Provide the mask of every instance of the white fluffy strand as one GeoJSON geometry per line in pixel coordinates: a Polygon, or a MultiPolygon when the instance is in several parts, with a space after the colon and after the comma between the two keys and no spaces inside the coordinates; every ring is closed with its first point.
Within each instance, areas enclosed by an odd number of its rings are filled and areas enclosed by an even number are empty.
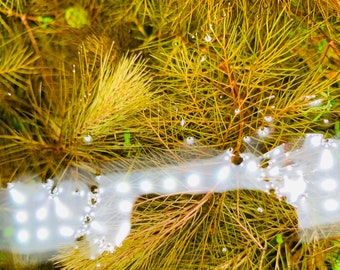
{"type": "MultiPolygon", "coordinates": [[[[0,189],[0,227],[2,231],[0,238],[0,249],[27,255],[38,254],[46,254],[46,259],[61,246],[75,245],[77,239],[85,236],[91,245],[90,259],[105,251],[114,252],[116,246],[120,246],[129,233],[131,225],[130,216],[135,201],[138,196],[148,193],[166,194],[179,194],[183,193],[198,194],[210,192],[224,192],[239,189],[247,189],[265,191],[274,190],[279,198],[286,198],[287,202],[295,207],[298,215],[300,238],[306,242],[340,234],[340,140],[325,139],[320,134],[307,134],[302,147],[288,152],[284,152],[284,144],[261,156],[245,153],[241,155],[243,161],[237,166],[230,161],[233,155],[230,151],[213,158],[193,161],[182,164],[141,171],[133,171],[128,174],[118,173],[107,174],[96,178],[99,188],[93,193],[85,184],[70,180],[65,180],[55,189],[53,180],[45,184],[16,181],[10,184],[7,189],[0,189]],[[269,166],[260,166],[265,159],[269,166]]],[[[33,176],[25,176],[26,179],[33,176]]]]}

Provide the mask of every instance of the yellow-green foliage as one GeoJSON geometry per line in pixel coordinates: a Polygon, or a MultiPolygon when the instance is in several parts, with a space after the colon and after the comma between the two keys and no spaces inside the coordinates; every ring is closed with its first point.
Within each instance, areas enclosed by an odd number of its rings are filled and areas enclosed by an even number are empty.
{"type": "MultiPolygon", "coordinates": [[[[232,147],[236,154],[245,151],[266,151],[282,143],[311,132],[340,137],[340,74],[340,2],[336,0],[236,0],[232,1],[216,0],[100,0],[68,1],[15,0],[0,2],[0,181],[4,186],[22,172],[34,172],[44,179],[55,176],[73,165],[85,174],[74,175],[76,180],[91,181],[88,173],[93,173],[101,163],[109,161],[125,163],[132,158],[146,156],[163,149],[170,153],[164,160],[180,159],[175,154],[183,150],[184,140],[190,136],[196,139],[195,151],[222,150],[232,147]],[[254,145],[244,145],[245,136],[252,136],[259,142],[254,145]],[[270,130],[269,137],[260,137],[258,132],[266,128],[270,130]]],[[[138,200],[132,218],[133,226],[131,235],[115,253],[102,255],[95,260],[85,258],[87,242],[79,242],[80,249],[62,251],[56,260],[61,269],[220,269],[339,269],[339,241],[329,239],[309,244],[300,244],[296,233],[297,221],[293,208],[271,196],[260,192],[238,191],[224,194],[189,195],[162,197],[147,195],[138,200]]],[[[0,268],[23,269],[21,258],[10,254],[0,254],[0,268]]],[[[156,160],[154,166],[164,163],[156,160]]]]}

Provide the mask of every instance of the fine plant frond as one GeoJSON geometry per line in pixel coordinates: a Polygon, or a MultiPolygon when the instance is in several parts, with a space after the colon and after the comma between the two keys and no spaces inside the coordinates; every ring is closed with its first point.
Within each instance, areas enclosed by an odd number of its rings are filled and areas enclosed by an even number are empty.
{"type": "Polygon", "coordinates": [[[105,52],[100,52],[99,60],[94,57],[93,61],[99,61],[98,69],[93,69],[97,63],[86,62],[86,53],[80,57],[80,70],[73,70],[70,76],[65,69],[61,68],[60,82],[52,88],[46,88],[44,92],[45,100],[41,101],[41,89],[33,89],[26,91],[28,100],[31,105],[30,108],[21,108],[26,110],[25,118],[21,117],[19,124],[25,129],[13,130],[8,124],[4,135],[0,135],[4,142],[2,149],[1,164],[5,166],[17,160],[26,163],[30,163],[40,169],[40,174],[56,174],[60,168],[83,162],[105,161],[135,151],[141,151],[143,138],[148,136],[144,133],[143,128],[137,125],[143,117],[143,110],[152,105],[153,99],[157,100],[156,91],[151,84],[150,77],[145,69],[145,63],[136,56],[130,57],[126,56],[117,62],[111,51],[105,52]],[[133,145],[123,140],[126,132],[140,137],[140,144],[133,145]],[[41,153],[52,156],[50,160],[42,161],[41,153]],[[91,138],[89,142],[84,141],[86,137],[91,138]],[[20,148],[21,156],[17,155],[20,148]],[[28,157],[32,157],[28,160],[24,161],[28,157]],[[127,119],[131,121],[127,124],[127,119]]]}
{"type": "Polygon", "coordinates": [[[19,91],[15,89],[25,89],[27,86],[27,76],[32,74],[37,73],[37,69],[35,65],[37,60],[37,56],[35,56],[22,44],[13,41],[4,43],[0,48],[1,55],[0,58],[0,82],[2,86],[1,89],[2,95],[8,94],[13,95],[19,91]]]}
{"type": "MultiPolygon", "coordinates": [[[[193,42],[184,38],[178,38],[164,44],[157,54],[153,54],[155,61],[153,65],[157,68],[160,81],[167,86],[169,100],[168,104],[175,104],[179,111],[179,115],[186,121],[186,127],[182,129],[189,136],[196,136],[203,144],[216,145],[222,145],[225,149],[241,142],[245,136],[254,136],[258,129],[268,126],[280,135],[274,145],[280,144],[286,138],[292,134],[316,131],[314,125],[309,127],[305,122],[310,122],[310,117],[306,111],[308,104],[301,99],[321,96],[322,92],[333,91],[330,87],[335,82],[335,78],[328,81],[323,80],[325,73],[317,67],[309,66],[298,58],[295,52],[298,46],[305,43],[313,29],[303,35],[294,35],[303,26],[285,20],[280,14],[274,22],[268,15],[263,21],[259,20],[251,26],[245,26],[243,17],[235,18],[232,22],[226,18],[222,18],[214,24],[208,22],[206,33],[197,33],[198,39],[193,42]],[[275,120],[271,123],[265,123],[264,116],[270,116],[275,120]],[[239,22],[240,28],[235,27],[239,22]],[[292,124],[294,119],[299,121],[292,124]]],[[[171,132],[168,126],[163,128],[171,132]]]]}
{"type": "Polygon", "coordinates": [[[5,0],[0,2],[0,7],[1,9],[12,10],[16,12],[23,12],[24,8],[27,6],[27,2],[29,1],[23,0],[5,0]]]}

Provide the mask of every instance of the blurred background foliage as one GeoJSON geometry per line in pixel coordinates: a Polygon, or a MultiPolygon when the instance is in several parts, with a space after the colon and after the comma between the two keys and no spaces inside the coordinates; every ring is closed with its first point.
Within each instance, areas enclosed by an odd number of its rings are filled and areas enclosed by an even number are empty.
{"type": "MultiPolygon", "coordinates": [[[[34,172],[44,180],[50,177],[62,178],[63,172],[72,166],[80,168],[77,178],[91,182],[89,174],[97,171],[103,162],[119,162],[149,155],[158,151],[166,151],[163,161],[150,163],[152,167],[184,159],[177,151],[199,151],[203,157],[232,147],[236,154],[246,151],[265,152],[280,144],[308,133],[323,133],[327,137],[340,137],[340,2],[336,0],[165,0],[93,0],[73,1],[9,0],[0,2],[0,179],[3,187],[21,173],[34,172]]],[[[93,261],[85,259],[86,242],[80,244],[80,250],[60,252],[58,268],[68,269],[340,269],[339,242],[329,239],[310,244],[300,244],[296,232],[297,222],[293,208],[269,195],[250,191],[238,191],[231,193],[194,196],[184,195],[161,197],[149,195],[139,199],[132,218],[133,226],[132,234],[114,254],[106,254],[93,261]]],[[[7,269],[23,269],[22,262],[33,258],[22,258],[12,254],[1,254],[0,264],[7,269]]],[[[49,264],[32,266],[38,269],[53,267],[49,264]]]]}

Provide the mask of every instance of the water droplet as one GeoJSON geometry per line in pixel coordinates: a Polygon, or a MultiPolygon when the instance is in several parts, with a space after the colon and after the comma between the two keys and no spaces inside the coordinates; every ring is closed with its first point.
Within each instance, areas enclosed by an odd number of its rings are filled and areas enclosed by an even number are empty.
{"type": "Polygon", "coordinates": [[[195,34],[189,34],[190,40],[193,42],[197,40],[199,36],[198,33],[198,32],[193,33],[195,34]]]}
{"type": "Polygon", "coordinates": [[[227,252],[227,248],[225,247],[223,247],[222,250],[223,253],[226,253],[227,252]]]}
{"type": "Polygon", "coordinates": [[[183,127],[184,127],[184,126],[186,123],[184,119],[182,118],[180,122],[180,126],[183,127]]]}
{"type": "Polygon", "coordinates": [[[98,202],[96,198],[92,197],[91,199],[90,197],[90,204],[91,206],[95,206],[97,203],[98,202]]]}
{"type": "Polygon", "coordinates": [[[275,194],[279,193],[277,192],[276,188],[275,188],[271,186],[270,186],[268,190],[268,192],[270,195],[274,195],[275,197],[275,194]]]}
{"type": "Polygon", "coordinates": [[[87,214],[84,218],[83,222],[87,224],[91,222],[92,218],[88,215],[87,214]]]}
{"type": "Polygon", "coordinates": [[[51,197],[52,195],[53,197],[58,195],[59,194],[59,190],[57,186],[55,186],[51,188],[49,194],[50,192],[51,197]]]}
{"type": "Polygon", "coordinates": [[[264,168],[266,168],[270,165],[271,159],[267,158],[264,158],[260,160],[260,168],[266,169],[264,168]]]}
{"type": "Polygon", "coordinates": [[[243,139],[244,142],[246,143],[250,143],[252,140],[250,136],[245,136],[243,139]]]}
{"type": "Polygon", "coordinates": [[[257,210],[259,213],[263,213],[263,211],[264,211],[262,207],[258,207],[257,210]]]}
{"type": "Polygon", "coordinates": [[[269,96],[263,99],[264,100],[270,100],[275,98],[275,95],[270,95],[272,96],[269,96]]]}
{"type": "Polygon", "coordinates": [[[76,241],[81,241],[85,239],[86,237],[86,233],[82,232],[78,232],[80,233],[77,233],[75,237],[76,241]]]}
{"type": "Polygon", "coordinates": [[[315,95],[307,95],[302,97],[301,96],[301,100],[310,100],[315,98],[317,96],[315,95]]]}
{"type": "Polygon", "coordinates": [[[76,65],[74,64],[72,64],[72,72],[75,73],[76,71],[76,65]]]}
{"type": "Polygon", "coordinates": [[[308,103],[308,106],[311,107],[318,107],[322,104],[323,100],[321,99],[316,99],[318,100],[314,100],[308,103]]]}
{"type": "Polygon", "coordinates": [[[271,132],[270,133],[270,128],[266,127],[262,127],[258,129],[257,133],[260,138],[264,138],[268,136],[271,132]]]}
{"type": "Polygon", "coordinates": [[[84,144],[88,145],[92,144],[93,139],[91,135],[87,135],[83,137],[83,140],[84,144]]]}
{"type": "Polygon", "coordinates": [[[236,115],[240,114],[241,110],[239,109],[235,109],[234,111],[235,115],[236,115]]]}
{"type": "Polygon", "coordinates": [[[176,40],[177,41],[173,41],[172,45],[175,47],[178,47],[179,46],[179,42],[176,40]]]}
{"type": "Polygon", "coordinates": [[[244,160],[242,156],[238,154],[236,154],[232,156],[230,160],[234,165],[240,165],[244,160]]]}
{"type": "Polygon", "coordinates": [[[83,197],[85,196],[85,191],[83,190],[76,189],[76,190],[71,193],[76,196],[83,197]]]}
{"type": "MultiPolygon", "coordinates": [[[[99,190],[98,191],[98,186],[94,185],[93,184],[90,188],[91,193],[94,194],[98,194],[99,190]]],[[[97,176],[95,177],[99,177],[101,176],[97,176]]]]}
{"type": "Polygon", "coordinates": [[[206,34],[204,38],[205,41],[207,42],[211,42],[212,41],[212,37],[208,34],[206,34]]]}
{"type": "MultiPolygon", "coordinates": [[[[96,175],[95,177],[95,181],[98,182],[101,180],[101,175],[96,175]]],[[[91,192],[94,193],[92,190],[92,187],[94,188],[93,189],[97,189],[98,192],[98,187],[94,185],[95,186],[92,186],[91,188],[91,192]]]]}
{"type": "Polygon", "coordinates": [[[188,137],[185,139],[185,143],[189,145],[194,145],[195,141],[195,138],[191,136],[189,137],[188,137]]]}
{"type": "Polygon", "coordinates": [[[202,63],[206,60],[206,56],[202,55],[200,61],[202,63]]]}
{"type": "Polygon", "coordinates": [[[8,190],[14,188],[15,184],[13,183],[7,183],[7,188],[8,190]]]}
{"type": "Polygon", "coordinates": [[[53,180],[51,179],[47,179],[45,183],[42,184],[43,188],[48,189],[46,190],[51,190],[51,189],[55,184],[53,180]]]}
{"type": "Polygon", "coordinates": [[[269,123],[273,122],[273,117],[271,116],[265,116],[264,119],[267,123],[269,123]]]}

